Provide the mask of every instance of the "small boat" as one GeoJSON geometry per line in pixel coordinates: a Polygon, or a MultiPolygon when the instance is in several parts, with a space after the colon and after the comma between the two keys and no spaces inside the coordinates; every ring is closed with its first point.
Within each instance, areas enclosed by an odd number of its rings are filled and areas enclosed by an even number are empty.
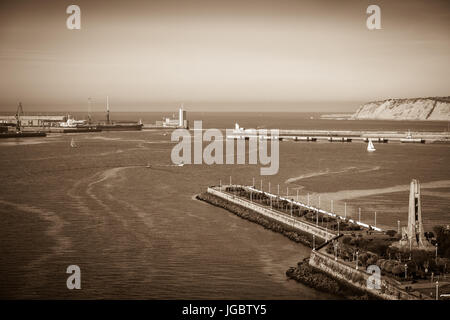
{"type": "Polygon", "coordinates": [[[182,162],[177,165],[177,166],[181,167],[184,166],[184,163],[182,162]]]}
{"type": "Polygon", "coordinates": [[[70,145],[73,149],[74,148],[78,147],[73,138],[72,139],[70,145]]]}
{"type": "Polygon", "coordinates": [[[146,168],[151,168],[151,165],[148,161],[146,168]]]}
{"type": "Polygon", "coordinates": [[[371,139],[369,139],[367,149],[368,152],[372,152],[376,150],[371,139]]]}
{"type": "Polygon", "coordinates": [[[425,140],[421,138],[413,138],[412,134],[411,133],[409,129],[406,138],[404,138],[400,139],[400,142],[405,143],[425,143],[425,140]]]}

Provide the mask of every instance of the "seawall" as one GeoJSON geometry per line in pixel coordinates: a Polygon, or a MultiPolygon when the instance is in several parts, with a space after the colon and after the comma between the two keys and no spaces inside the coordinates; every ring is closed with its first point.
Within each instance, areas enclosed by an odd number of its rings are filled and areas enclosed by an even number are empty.
{"type": "Polygon", "coordinates": [[[369,293],[370,294],[385,300],[420,300],[426,298],[424,297],[417,296],[403,290],[396,284],[394,280],[381,276],[380,289],[370,289],[367,285],[367,280],[371,275],[362,270],[356,270],[356,268],[335,260],[334,257],[322,251],[317,251],[313,250],[308,263],[313,267],[320,270],[333,277],[339,280],[344,281],[355,288],[369,293]]]}
{"type": "Polygon", "coordinates": [[[336,234],[316,225],[309,223],[301,221],[295,218],[282,213],[277,212],[273,210],[266,208],[254,203],[223,192],[212,187],[207,188],[207,192],[228,201],[249,209],[266,217],[279,222],[301,232],[305,232],[325,240],[326,241],[331,239],[336,236],[336,234]]]}

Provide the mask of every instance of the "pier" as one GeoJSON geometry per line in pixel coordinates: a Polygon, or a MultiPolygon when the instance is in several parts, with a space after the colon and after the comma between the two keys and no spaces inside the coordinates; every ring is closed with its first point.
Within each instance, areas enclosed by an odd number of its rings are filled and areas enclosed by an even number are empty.
{"type": "Polygon", "coordinates": [[[228,185],[230,186],[208,187],[207,192],[221,198],[252,210],[264,216],[287,225],[302,232],[306,232],[310,234],[321,238],[327,241],[335,237],[337,233],[327,229],[302,220],[271,208],[267,208],[261,205],[257,204],[250,200],[250,201],[226,191],[229,188],[250,188],[245,186],[235,185],[228,185]]]}
{"type": "Polygon", "coordinates": [[[380,228],[335,214],[335,213],[306,204],[287,197],[282,197],[265,191],[259,190],[252,186],[238,185],[220,185],[208,187],[207,192],[213,195],[235,204],[242,206],[264,216],[289,226],[300,231],[319,237],[327,242],[342,233],[346,233],[346,231],[351,231],[365,229],[374,231],[383,232],[380,228]],[[331,220],[335,221],[335,225],[330,220],[330,228],[318,225],[319,214],[330,217],[331,220]],[[309,220],[299,214],[299,208],[304,210],[303,215],[307,212],[314,215],[313,221],[307,221],[309,220]],[[248,197],[242,196],[242,191],[251,195],[248,197]],[[285,211],[279,209],[280,205],[285,208],[285,211]],[[344,226],[348,225],[347,230],[344,226]]]}

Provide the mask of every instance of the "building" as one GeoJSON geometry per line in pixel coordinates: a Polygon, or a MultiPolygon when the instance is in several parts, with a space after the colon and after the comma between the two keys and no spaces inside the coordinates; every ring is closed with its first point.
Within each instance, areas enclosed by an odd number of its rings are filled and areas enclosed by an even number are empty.
{"type": "Polygon", "coordinates": [[[188,129],[189,127],[189,123],[187,119],[187,114],[186,110],[184,110],[182,105],[179,110],[179,114],[178,118],[173,117],[171,118],[167,117],[163,118],[163,121],[156,121],[155,125],[158,127],[173,128],[181,128],[188,129]]]}
{"type": "MultiPolygon", "coordinates": [[[[25,116],[20,116],[21,126],[26,127],[40,127],[59,126],[61,122],[67,121],[67,116],[60,116],[52,115],[54,116],[42,115],[31,115],[25,116]]],[[[15,124],[18,122],[15,116],[0,116],[0,125],[15,124]]]]}
{"type": "Polygon", "coordinates": [[[418,180],[412,179],[410,186],[409,204],[408,215],[408,222],[407,226],[402,228],[402,236],[401,240],[393,245],[401,249],[410,250],[434,250],[434,248],[428,241],[424,236],[424,232],[422,220],[422,216],[420,192],[420,185],[418,180]]]}

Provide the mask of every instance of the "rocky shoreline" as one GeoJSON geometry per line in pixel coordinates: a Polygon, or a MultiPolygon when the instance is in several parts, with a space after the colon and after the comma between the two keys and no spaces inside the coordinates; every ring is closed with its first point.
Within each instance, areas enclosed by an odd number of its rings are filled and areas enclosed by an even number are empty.
{"type": "MultiPolygon", "coordinates": [[[[288,226],[261,215],[249,209],[229,202],[223,199],[205,192],[196,196],[197,199],[227,210],[242,218],[260,225],[265,228],[281,234],[285,236],[291,240],[309,247],[312,248],[313,242],[313,236],[307,233],[295,230],[288,226]]],[[[320,245],[320,241],[316,239],[316,245],[320,245]]]]}
{"type": "Polygon", "coordinates": [[[297,264],[297,267],[290,267],[286,272],[286,276],[303,284],[321,291],[334,294],[348,299],[357,300],[367,300],[378,299],[375,297],[367,293],[357,289],[342,281],[336,279],[313,267],[309,263],[309,258],[306,258],[297,264]]]}

